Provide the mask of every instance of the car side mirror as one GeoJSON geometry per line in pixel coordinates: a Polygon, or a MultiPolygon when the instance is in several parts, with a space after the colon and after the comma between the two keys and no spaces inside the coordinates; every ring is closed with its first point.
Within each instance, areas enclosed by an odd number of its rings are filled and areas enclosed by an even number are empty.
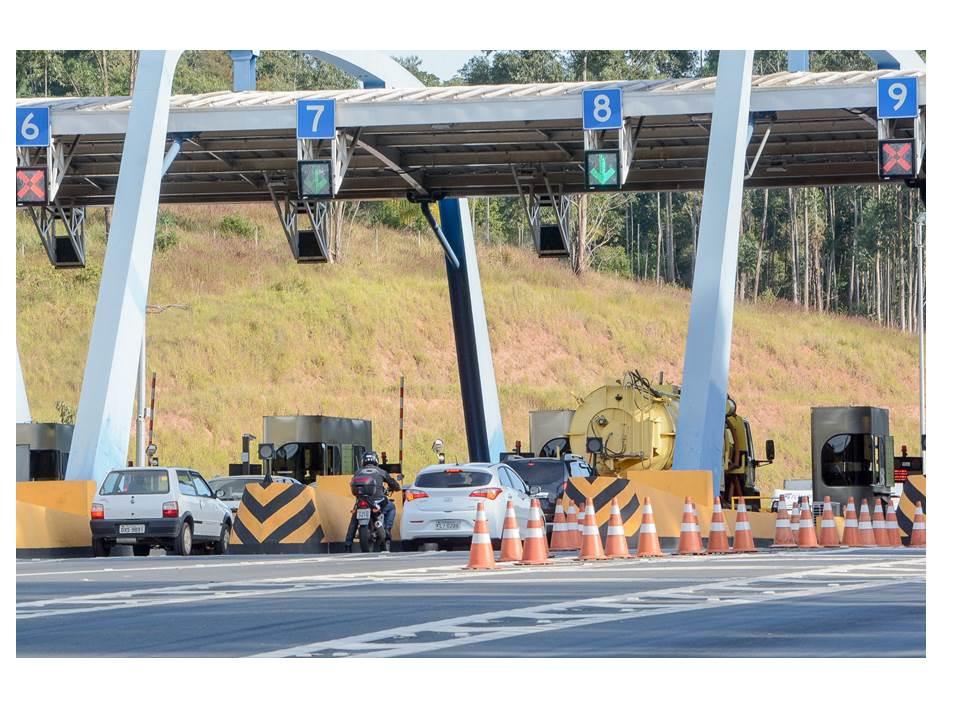
{"type": "Polygon", "coordinates": [[[215,491],[214,495],[216,498],[223,499],[226,495],[224,488],[220,488],[215,491]]]}
{"type": "Polygon", "coordinates": [[[542,489],[540,485],[529,486],[529,495],[534,496],[540,493],[542,489]]]}
{"type": "Polygon", "coordinates": [[[775,445],[773,439],[767,439],[765,445],[765,449],[767,461],[772,463],[775,458],[775,445]]]}

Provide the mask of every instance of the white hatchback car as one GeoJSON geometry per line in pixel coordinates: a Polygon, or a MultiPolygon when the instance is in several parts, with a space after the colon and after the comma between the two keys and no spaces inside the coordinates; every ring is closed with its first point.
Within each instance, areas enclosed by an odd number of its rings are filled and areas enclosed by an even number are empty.
{"type": "Polygon", "coordinates": [[[230,510],[219,500],[198,472],[187,468],[159,467],[134,467],[109,472],[92,500],[90,522],[94,556],[106,556],[116,544],[133,545],[134,556],[147,556],[152,547],[160,547],[180,555],[189,555],[196,546],[206,546],[219,554],[227,552],[232,519],[230,510]]]}
{"type": "Polygon", "coordinates": [[[522,538],[526,536],[526,527],[532,499],[546,497],[538,486],[528,487],[513,469],[503,463],[470,463],[458,465],[448,464],[427,466],[418,474],[413,484],[405,489],[401,528],[401,538],[404,549],[413,550],[424,541],[447,540],[466,542],[472,537],[478,502],[483,502],[491,539],[495,546],[499,544],[508,500],[513,502],[522,538]]]}

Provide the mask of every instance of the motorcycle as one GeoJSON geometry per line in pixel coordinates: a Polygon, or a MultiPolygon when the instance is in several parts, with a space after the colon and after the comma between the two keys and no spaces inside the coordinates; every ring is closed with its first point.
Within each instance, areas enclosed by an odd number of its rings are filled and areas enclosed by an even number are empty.
{"type": "Polygon", "coordinates": [[[352,552],[353,538],[359,533],[360,552],[378,552],[385,551],[387,540],[381,504],[387,502],[386,496],[379,502],[363,496],[358,496],[351,512],[351,519],[347,531],[345,542],[347,552],[352,552]]]}

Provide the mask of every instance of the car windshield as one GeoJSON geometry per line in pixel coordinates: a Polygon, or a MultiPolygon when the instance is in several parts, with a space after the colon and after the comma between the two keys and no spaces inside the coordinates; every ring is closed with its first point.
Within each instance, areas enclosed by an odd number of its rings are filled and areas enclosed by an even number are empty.
{"type": "Polygon", "coordinates": [[[530,458],[519,460],[509,460],[505,463],[510,467],[530,486],[538,485],[545,489],[562,483],[565,478],[564,461],[555,459],[547,460],[530,458]]]}
{"type": "Polygon", "coordinates": [[[167,472],[163,470],[123,470],[109,473],[100,490],[100,495],[164,494],[169,492],[169,482],[167,472]]]}
{"type": "Polygon", "coordinates": [[[424,473],[417,477],[415,485],[424,488],[455,488],[484,486],[491,483],[492,477],[490,473],[481,471],[471,471],[459,470],[437,471],[424,473]]]}

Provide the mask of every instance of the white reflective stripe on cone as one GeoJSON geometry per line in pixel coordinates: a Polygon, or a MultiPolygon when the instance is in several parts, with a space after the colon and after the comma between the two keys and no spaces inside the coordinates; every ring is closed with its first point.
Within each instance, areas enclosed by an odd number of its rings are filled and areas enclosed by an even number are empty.
{"type": "Polygon", "coordinates": [[[648,504],[644,506],[642,512],[643,514],[652,515],[653,513],[652,506],[648,504]]]}
{"type": "Polygon", "coordinates": [[[920,530],[925,529],[925,523],[923,522],[914,522],[913,525],[913,529],[916,530],[920,530]]]}
{"type": "Polygon", "coordinates": [[[821,528],[834,527],[836,526],[833,519],[821,519],[821,528]]]}
{"type": "Polygon", "coordinates": [[[651,534],[656,534],[656,529],[655,524],[651,523],[645,523],[640,525],[640,533],[651,534]]]}
{"type": "Polygon", "coordinates": [[[861,527],[867,529],[873,529],[870,521],[864,521],[860,522],[859,527],[861,527]]]}
{"type": "Polygon", "coordinates": [[[527,539],[544,537],[544,529],[541,527],[535,527],[533,528],[528,528],[527,539]]]}
{"type": "Polygon", "coordinates": [[[508,528],[503,530],[502,539],[520,539],[520,533],[518,528],[508,528]]]}
{"type": "Polygon", "coordinates": [[[804,528],[804,529],[813,527],[813,521],[808,519],[804,519],[800,521],[800,528],[804,528]]]}
{"type": "Polygon", "coordinates": [[[472,537],[472,543],[479,544],[491,544],[489,534],[484,533],[482,534],[474,534],[472,537]]]}
{"type": "Polygon", "coordinates": [[[724,523],[711,523],[711,532],[720,531],[726,532],[726,527],[724,523]]]}
{"type": "Polygon", "coordinates": [[[746,531],[751,530],[750,526],[748,522],[737,522],[735,530],[738,531],[746,531]]]}
{"type": "Polygon", "coordinates": [[[845,519],[845,523],[847,527],[856,528],[858,527],[858,521],[855,517],[850,519],[845,519]]]}
{"type": "Polygon", "coordinates": [[[590,526],[585,526],[583,530],[583,534],[588,536],[599,535],[599,531],[597,527],[592,525],[590,526]]]}
{"type": "Polygon", "coordinates": [[[779,528],[786,527],[790,527],[790,523],[789,520],[785,519],[778,519],[777,521],[776,519],[775,527],[779,528]]]}
{"type": "Polygon", "coordinates": [[[682,532],[696,532],[700,530],[697,524],[691,523],[682,523],[680,528],[682,532]]]}
{"type": "Polygon", "coordinates": [[[608,526],[608,530],[607,535],[610,536],[612,535],[617,536],[624,536],[624,530],[622,525],[618,525],[616,526],[608,526]]]}

